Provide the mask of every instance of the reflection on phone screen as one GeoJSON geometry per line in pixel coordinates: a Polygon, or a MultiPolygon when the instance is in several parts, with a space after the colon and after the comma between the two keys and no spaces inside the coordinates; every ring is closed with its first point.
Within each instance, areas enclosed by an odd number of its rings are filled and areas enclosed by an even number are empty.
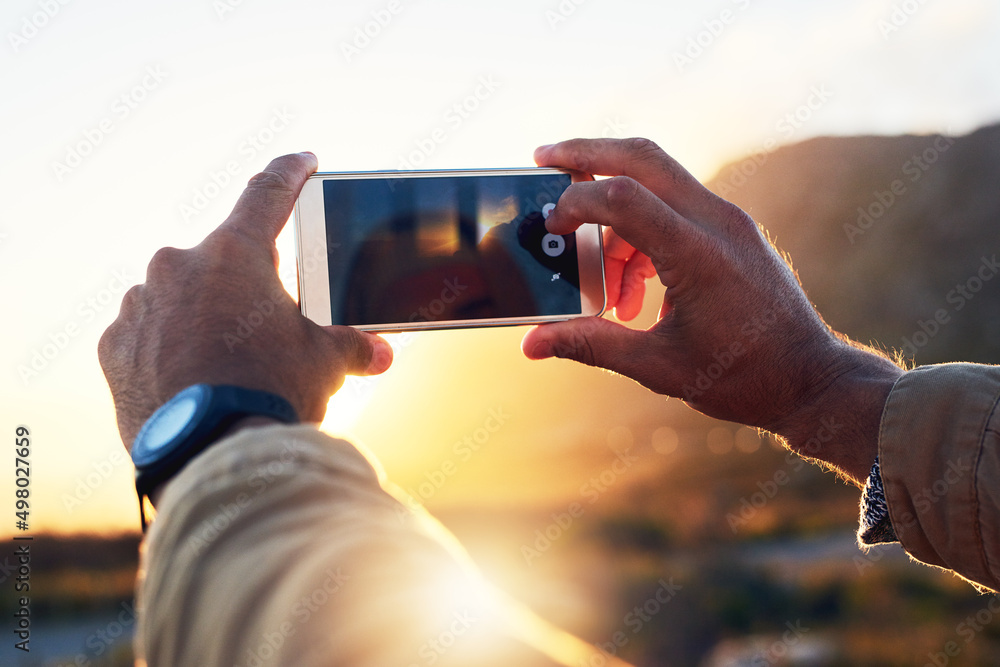
{"type": "Polygon", "coordinates": [[[546,231],[543,221],[571,180],[568,174],[447,176],[424,178],[331,179],[323,181],[333,324],[361,325],[487,319],[572,314],[581,312],[580,280],[575,235],[552,235],[546,231]]]}

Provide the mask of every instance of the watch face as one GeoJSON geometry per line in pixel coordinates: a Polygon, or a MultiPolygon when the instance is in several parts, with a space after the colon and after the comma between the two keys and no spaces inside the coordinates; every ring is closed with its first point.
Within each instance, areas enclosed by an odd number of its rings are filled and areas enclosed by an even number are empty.
{"type": "Polygon", "coordinates": [[[155,452],[174,439],[190,422],[197,410],[198,404],[193,396],[184,396],[163,406],[163,410],[158,413],[152,430],[149,434],[150,438],[148,445],[151,451],[155,452]]]}
{"type": "Polygon", "coordinates": [[[135,465],[140,466],[156,460],[167,451],[169,447],[185,429],[191,424],[199,410],[203,392],[197,387],[192,387],[181,392],[161,407],[144,426],[138,435],[132,452],[135,465]]]}

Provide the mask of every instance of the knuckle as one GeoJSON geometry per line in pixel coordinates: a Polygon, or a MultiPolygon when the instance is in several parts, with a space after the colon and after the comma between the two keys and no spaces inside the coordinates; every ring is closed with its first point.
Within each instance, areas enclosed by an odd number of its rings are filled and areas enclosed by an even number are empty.
{"type": "Polygon", "coordinates": [[[97,350],[99,363],[104,369],[108,368],[112,357],[113,341],[116,337],[117,319],[103,332],[98,342],[97,350]]]}
{"type": "Polygon", "coordinates": [[[234,265],[243,265],[247,262],[255,261],[262,248],[268,252],[267,256],[276,267],[278,260],[277,247],[272,243],[268,244],[249,230],[237,227],[224,226],[217,229],[199,245],[197,262],[202,269],[209,272],[229,272],[234,265]]]}
{"type": "Polygon", "coordinates": [[[622,145],[626,152],[633,156],[633,159],[640,160],[661,159],[665,154],[658,144],[648,138],[635,137],[622,140],[622,145]]]}
{"type": "MultiPolygon", "coordinates": [[[[151,278],[155,276],[168,275],[178,270],[183,265],[188,252],[186,251],[171,247],[163,247],[156,251],[149,262],[147,269],[147,279],[151,278]]],[[[131,292],[136,288],[133,288],[128,291],[131,292]]]]}
{"type": "Polygon", "coordinates": [[[640,168],[644,167],[648,170],[654,167],[670,172],[672,162],[665,152],[654,141],[643,138],[631,138],[623,140],[623,148],[625,152],[627,169],[634,165],[640,168]]]}
{"type": "Polygon", "coordinates": [[[595,165],[595,157],[597,154],[597,150],[592,140],[582,139],[578,139],[569,140],[568,145],[569,152],[572,156],[573,167],[579,171],[585,173],[590,173],[592,165],[595,165]]]}
{"type": "Polygon", "coordinates": [[[123,339],[126,335],[127,329],[121,319],[116,319],[107,328],[100,337],[97,347],[98,361],[107,376],[121,363],[121,354],[123,339]]]}
{"type": "Polygon", "coordinates": [[[612,210],[619,209],[631,209],[640,193],[640,184],[635,180],[627,176],[616,176],[607,180],[607,186],[606,195],[608,208],[612,210]]]}
{"type": "Polygon", "coordinates": [[[279,172],[271,170],[266,170],[256,174],[250,178],[247,184],[247,189],[258,189],[264,191],[269,191],[274,190],[288,192],[292,190],[291,186],[283,174],[279,172]]]}
{"type": "Polygon", "coordinates": [[[593,367],[597,364],[595,352],[590,338],[585,331],[575,331],[571,336],[555,344],[553,350],[557,357],[576,361],[593,367]]]}
{"type": "Polygon", "coordinates": [[[344,342],[344,353],[351,367],[360,367],[367,366],[367,362],[370,357],[370,350],[366,339],[363,334],[354,329],[348,329],[350,336],[344,342]]]}
{"type": "Polygon", "coordinates": [[[144,284],[138,284],[129,288],[123,296],[118,316],[108,326],[102,334],[97,344],[98,359],[102,367],[106,370],[116,361],[122,342],[129,334],[131,324],[140,318],[144,309],[143,301],[144,295],[144,284]]]}
{"type": "Polygon", "coordinates": [[[143,284],[137,284],[128,289],[123,296],[120,308],[119,318],[126,317],[133,311],[136,310],[140,302],[143,289],[143,284]]]}
{"type": "Polygon", "coordinates": [[[560,197],[557,204],[556,211],[557,215],[566,215],[573,219],[581,220],[581,216],[585,216],[587,192],[586,187],[591,183],[574,183],[565,190],[560,197]]]}
{"type": "Polygon", "coordinates": [[[636,168],[643,171],[657,172],[669,181],[678,184],[689,184],[692,179],[685,169],[655,142],[645,138],[631,138],[622,141],[626,151],[627,168],[636,168]]]}
{"type": "Polygon", "coordinates": [[[364,357],[371,356],[367,349],[366,341],[362,333],[350,327],[338,328],[332,336],[328,330],[317,327],[311,327],[320,338],[325,341],[330,357],[335,360],[334,364],[342,373],[348,370],[368,365],[364,357]]]}
{"type": "Polygon", "coordinates": [[[214,231],[201,245],[201,249],[211,258],[217,257],[231,260],[242,255],[245,251],[246,246],[251,240],[243,230],[227,227],[223,227],[214,231]]]}
{"type": "Polygon", "coordinates": [[[737,233],[748,234],[756,236],[763,233],[760,228],[750,215],[734,204],[721,199],[719,214],[719,218],[725,227],[737,233]]]}
{"type": "Polygon", "coordinates": [[[556,214],[559,220],[567,219],[572,220],[578,220],[585,219],[584,208],[581,203],[574,200],[567,200],[564,204],[561,200],[557,208],[556,214]]]}

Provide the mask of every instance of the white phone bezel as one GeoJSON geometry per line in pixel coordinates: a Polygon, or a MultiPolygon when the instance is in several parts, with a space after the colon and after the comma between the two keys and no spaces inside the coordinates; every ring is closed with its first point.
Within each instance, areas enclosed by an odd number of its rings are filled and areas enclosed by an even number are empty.
{"type": "MultiPolygon", "coordinates": [[[[348,172],[319,172],[312,175],[304,185],[294,208],[294,222],[300,309],[305,316],[324,327],[332,323],[326,224],[322,182],[331,179],[380,179],[429,178],[453,176],[507,176],[512,175],[573,173],[561,168],[526,168],[348,172]]],[[[597,225],[583,225],[576,232],[577,250],[580,278],[582,312],[540,316],[428,322],[408,322],[367,325],[351,325],[358,329],[376,332],[393,332],[440,329],[535,324],[603,314],[606,302],[601,228],[597,225]]]]}

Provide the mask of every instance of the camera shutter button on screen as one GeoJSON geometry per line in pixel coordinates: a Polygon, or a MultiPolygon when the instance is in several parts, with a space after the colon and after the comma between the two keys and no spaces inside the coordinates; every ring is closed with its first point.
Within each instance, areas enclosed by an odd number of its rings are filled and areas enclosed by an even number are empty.
{"type": "Polygon", "coordinates": [[[564,252],[566,245],[565,239],[561,236],[549,233],[542,238],[542,248],[544,253],[551,257],[556,257],[560,255],[564,252]]]}

